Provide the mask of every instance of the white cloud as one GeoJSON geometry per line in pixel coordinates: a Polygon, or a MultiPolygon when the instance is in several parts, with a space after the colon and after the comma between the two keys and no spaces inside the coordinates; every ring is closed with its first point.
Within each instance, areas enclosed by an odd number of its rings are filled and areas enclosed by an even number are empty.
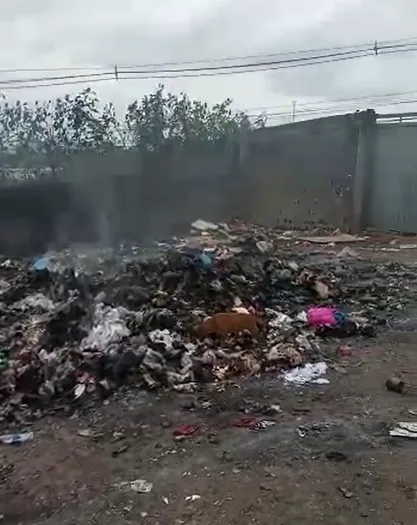
{"type": "MultiPolygon", "coordinates": [[[[289,2],[277,2],[273,0],[156,0],[146,3],[133,0],[75,0],[71,2],[56,0],[5,0],[11,5],[2,8],[0,23],[0,68],[111,67],[115,64],[125,65],[206,59],[230,56],[252,55],[368,42],[414,36],[417,5],[411,0],[398,0],[391,2],[372,0],[295,0],[289,2]]],[[[186,91],[190,96],[214,102],[231,96],[239,108],[282,107],[290,114],[292,99],[299,104],[314,99],[334,99],[388,92],[412,90],[416,84],[417,72],[412,66],[416,54],[409,53],[301,68],[266,73],[165,80],[165,85],[172,91],[186,91]]],[[[112,81],[92,85],[103,101],[112,100],[120,107],[156,88],[157,80],[112,81]]],[[[82,85],[29,89],[5,92],[8,98],[38,99],[49,98],[80,90],[82,85]]],[[[18,73],[18,77],[40,76],[40,73],[18,73]]],[[[0,73],[0,80],[8,77],[0,73]]]]}

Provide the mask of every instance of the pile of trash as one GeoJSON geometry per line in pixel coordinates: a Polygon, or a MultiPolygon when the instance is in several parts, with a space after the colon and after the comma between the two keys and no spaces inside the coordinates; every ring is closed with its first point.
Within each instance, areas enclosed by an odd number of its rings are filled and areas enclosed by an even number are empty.
{"type": "Polygon", "coordinates": [[[192,242],[178,241],[160,244],[158,254],[147,257],[135,250],[100,261],[96,259],[94,269],[87,270],[76,263],[54,265],[52,259],[44,256],[31,264],[7,260],[0,265],[0,420],[14,421],[23,410],[42,414],[48,407],[77,402],[91,395],[105,397],[123,384],[134,384],[148,389],[169,388],[182,392],[193,392],[200,384],[231,379],[244,375],[295,368],[322,359],[320,343],[325,337],[373,336],[377,327],[412,300],[414,274],[398,264],[379,264],[346,258],[316,258],[293,248],[276,246],[265,232],[211,228],[207,234],[207,224],[195,224],[196,229],[203,229],[202,242],[196,248],[192,242]],[[255,317],[260,331],[245,330],[245,318],[241,329],[201,335],[199,328],[208,317],[227,312],[239,316],[255,317]]]}

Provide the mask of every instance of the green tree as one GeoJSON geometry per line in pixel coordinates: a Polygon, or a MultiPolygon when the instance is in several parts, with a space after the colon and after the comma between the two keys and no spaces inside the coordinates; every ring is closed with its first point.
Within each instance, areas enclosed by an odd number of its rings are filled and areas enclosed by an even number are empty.
{"type": "Polygon", "coordinates": [[[114,106],[109,103],[100,110],[98,96],[88,87],[79,94],[42,102],[37,101],[32,105],[18,101],[11,103],[5,102],[0,108],[0,148],[3,153],[18,155],[22,153],[50,155],[53,151],[66,155],[79,151],[92,150],[98,150],[118,144],[122,144],[120,132],[120,123],[116,117],[114,106]]]}
{"type": "MultiPolygon", "coordinates": [[[[212,106],[197,100],[192,100],[185,94],[176,95],[166,92],[163,85],[159,85],[154,93],[144,96],[140,102],[136,101],[128,106],[125,118],[132,145],[150,151],[154,151],[166,144],[172,144],[181,146],[191,141],[216,145],[227,141],[236,136],[243,129],[247,130],[253,128],[248,117],[244,112],[234,112],[232,108],[232,100],[228,99],[212,106]]],[[[259,121],[257,126],[264,125],[259,121]]]]}
{"type": "Polygon", "coordinates": [[[243,130],[247,130],[264,124],[262,119],[252,124],[244,113],[233,111],[231,98],[212,106],[205,103],[191,99],[185,94],[176,95],[166,92],[163,85],[159,85],[155,92],[128,106],[124,119],[118,119],[114,105],[109,103],[101,107],[95,92],[88,88],[76,95],[67,95],[62,98],[41,102],[37,101],[33,105],[19,101],[13,103],[5,102],[0,106],[0,153],[4,156],[22,157],[37,155],[45,156],[53,163],[55,159],[78,152],[89,151],[101,152],[113,148],[138,148],[148,151],[154,151],[167,144],[182,146],[188,142],[197,142],[215,145],[227,142],[243,130]]]}

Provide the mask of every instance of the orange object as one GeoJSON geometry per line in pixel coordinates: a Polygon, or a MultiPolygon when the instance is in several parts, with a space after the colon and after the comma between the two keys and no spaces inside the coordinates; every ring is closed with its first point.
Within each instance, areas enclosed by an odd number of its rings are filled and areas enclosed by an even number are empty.
{"type": "Polygon", "coordinates": [[[197,330],[197,336],[203,339],[210,336],[214,336],[223,337],[245,331],[249,331],[254,336],[258,336],[263,325],[259,319],[253,315],[245,313],[228,312],[226,313],[218,313],[204,320],[197,330]]]}

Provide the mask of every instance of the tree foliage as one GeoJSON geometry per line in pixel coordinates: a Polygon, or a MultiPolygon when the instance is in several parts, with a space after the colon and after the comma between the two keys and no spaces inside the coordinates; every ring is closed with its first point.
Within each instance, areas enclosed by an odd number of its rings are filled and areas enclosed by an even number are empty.
{"type": "MultiPolygon", "coordinates": [[[[0,152],[4,155],[20,156],[27,154],[41,154],[49,156],[56,154],[70,155],[75,152],[90,151],[102,151],[114,148],[136,148],[147,151],[155,151],[167,144],[181,147],[190,142],[199,142],[215,145],[227,142],[243,130],[249,130],[253,125],[246,114],[232,111],[232,100],[228,99],[212,106],[202,102],[190,99],[186,94],[175,95],[165,91],[164,86],[160,85],[155,92],[129,105],[123,118],[118,118],[115,108],[112,103],[101,106],[96,94],[89,88],[76,95],[67,95],[62,98],[31,104],[19,101],[13,103],[5,102],[0,106],[0,152]]],[[[254,124],[261,127],[264,121],[260,120],[254,124]]]]}

